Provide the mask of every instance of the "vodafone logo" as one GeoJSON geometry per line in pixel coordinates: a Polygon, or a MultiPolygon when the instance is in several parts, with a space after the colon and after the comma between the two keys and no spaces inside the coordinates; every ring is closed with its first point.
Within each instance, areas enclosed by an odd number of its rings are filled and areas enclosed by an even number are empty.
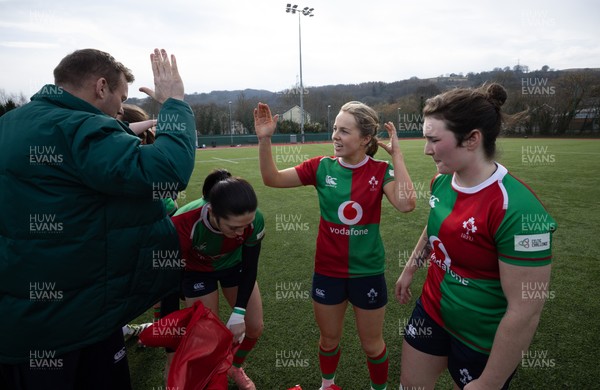
{"type": "Polygon", "coordinates": [[[465,286],[469,285],[469,280],[462,276],[456,273],[451,267],[452,261],[444,245],[441,240],[437,237],[433,235],[429,237],[429,241],[432,248],[432,252],[431,259],[433,264],[435,264],[442,269],[445,273],[449,275],[453,278],[459,283],[465,286]]]}
{"type": "Polygon", "coordinates": [[[338,217],[343,224],[350,225],[354,225],[360,221],[363,215],[363,210],[359,203],[352,201],[346,201],[341,204],[338,209],[338,217]]]}
{"type": "Polygon", "coordinates": [[[430,236],[429,241],[434,253],[434,259],[440,262],[445,264],[448,269],[451,265],[451,259],[443,243],[439,238],[435,236],[430,236]]]}

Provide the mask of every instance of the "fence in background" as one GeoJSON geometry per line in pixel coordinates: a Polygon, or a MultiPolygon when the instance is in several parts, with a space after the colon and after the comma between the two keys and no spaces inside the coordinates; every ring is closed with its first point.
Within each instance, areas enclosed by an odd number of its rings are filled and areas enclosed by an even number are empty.
{"type": "MultiPolygon", "coordinates": [[[[207,148],[221,146],[241,145],[242,146],[259,144],[256,135],[207,135],[198,135],[198,148],[203,145],[207,148]]],[[[301,143],[301,134],[274,134],[272,137],[272,143],[277,144],[283,144],[287,143],[292,144],[301,143]]],[[[305,133],[304,137],[306,143],[321,142],[327,142],[331,141],[331,134],[327,133],[305,133]]],[[[422,138],[422,133],[418,131],[402,131],[397,133],[399,138],[422,138]]],[[[377,135],[380,139],[384,139],[388,137],[387,132],[381,132],[377,135]]]]}

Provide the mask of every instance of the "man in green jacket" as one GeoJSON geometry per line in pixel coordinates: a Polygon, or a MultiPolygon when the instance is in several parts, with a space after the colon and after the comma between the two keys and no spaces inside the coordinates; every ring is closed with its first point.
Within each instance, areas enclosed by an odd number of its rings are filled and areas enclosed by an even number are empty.
{"type": "Polygon", "coordinates": [[[0,313],[0,388],[121,389],[131,388],[121,327],[141,314],[164,296],[177,290],[180,271],[184,265],[178,254],[178,239],[173,225],[167,216],[161,199],[185,188],[194,167],[195,145],[195,122],[189,105],[183,101],[184,91],[175,58],[156,48],[151,55],[155,89],[140,88],[163,105],[157,119],[156,142],[151,145],[140,145],[140,140],[122,123],[115,118],[128,94],[128,86],[134,79],[130,71],[106,52],[86,48],[67,55],[54,70],[55,84],[46,85],[25,105],[0,117],[0,313]]]}

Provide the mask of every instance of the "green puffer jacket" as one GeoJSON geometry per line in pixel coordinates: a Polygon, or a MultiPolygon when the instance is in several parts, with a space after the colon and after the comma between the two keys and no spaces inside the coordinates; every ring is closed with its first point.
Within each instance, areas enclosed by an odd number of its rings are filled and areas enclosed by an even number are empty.
{"type": "Polygon", "coordinates": [[[186,187],[194,167],[195,147],[195,121],[188,103],[168,98],[159,113],[155,144],[141,146],[139,138],[126,131],[126,125],[106,115],[88,103],[53,85],[46,85],[27,104],[0,117],[0,314],[0,363],[23,363],[33,356],[56,356],[103,340],[148,309],[162,297],[177,290],[181,265],[178,256],[178,239],[173,224],[166,215],[163,199],[186,187]]]}

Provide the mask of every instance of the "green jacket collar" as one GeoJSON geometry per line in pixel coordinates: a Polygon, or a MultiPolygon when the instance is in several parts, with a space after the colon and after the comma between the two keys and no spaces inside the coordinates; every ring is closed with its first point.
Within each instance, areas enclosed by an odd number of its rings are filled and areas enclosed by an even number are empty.
{"type": "Polygon", "coordinates": [[[63,88],[53,84],[47,84],[40,89],[31,99],[33,101],[44,101],[62,107],[79,111],[83,111],[98,114],[105,114],[89,103],[71,94],[65,90],[63,88]]]}

